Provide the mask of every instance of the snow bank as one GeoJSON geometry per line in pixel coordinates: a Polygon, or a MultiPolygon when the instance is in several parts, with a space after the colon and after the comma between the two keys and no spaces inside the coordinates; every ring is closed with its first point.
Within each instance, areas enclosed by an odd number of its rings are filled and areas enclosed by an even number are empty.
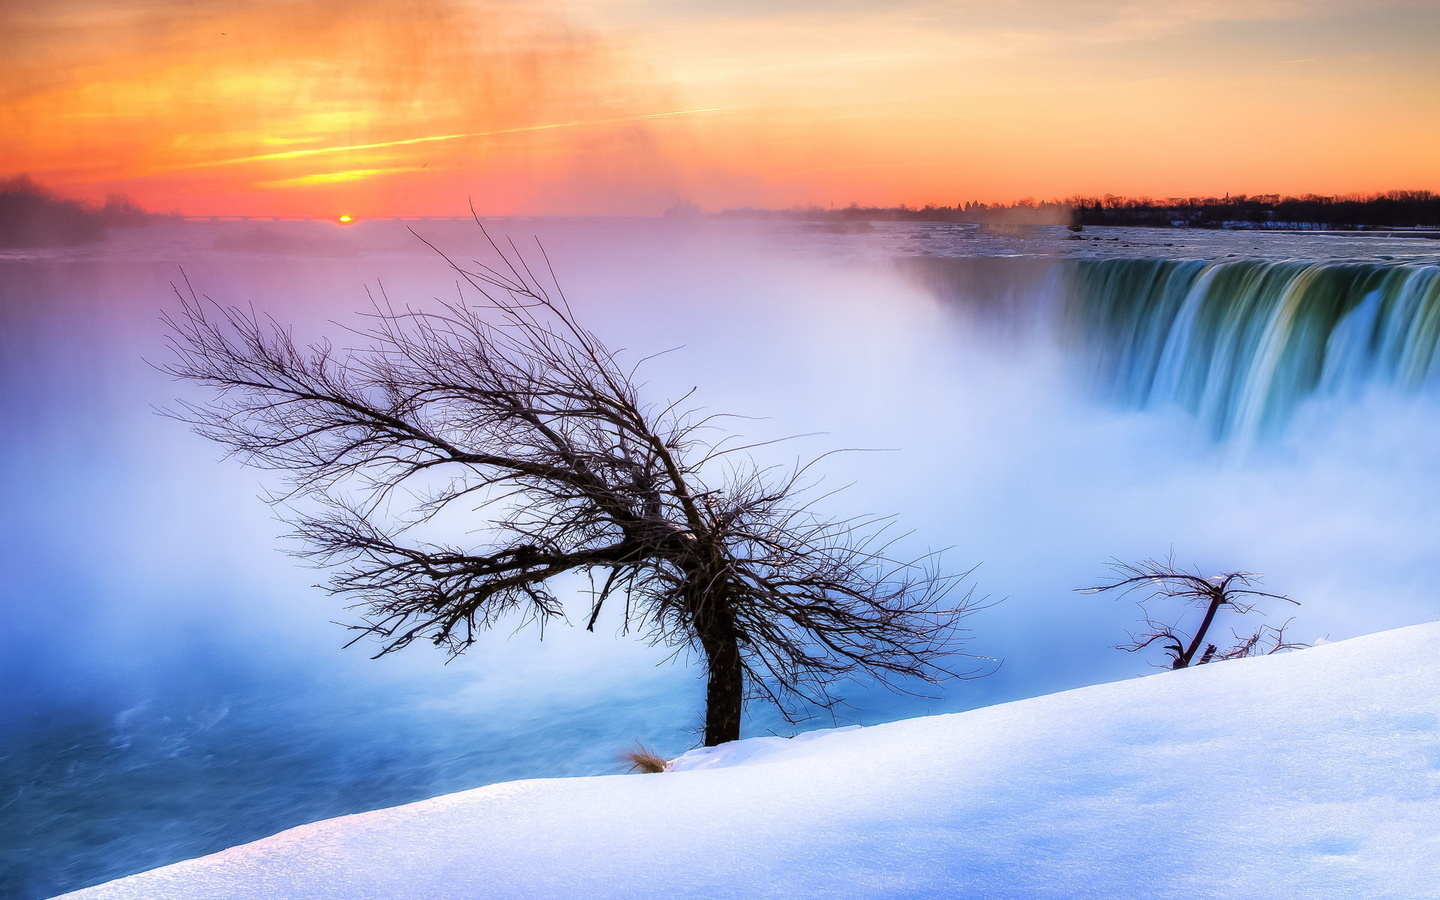
{"type": "Polygon", "coordinates": [[[310,824],[251,844],[66,895],[77,900],[310,900],[490,898],[976,898],[1317,898],[1426,900],[1440,895],[1440,622],[1264,658],[1232,661],[950,715],[804,735],[792,740],[764,738],[688,753],[665,775],[532,780],[500,784],[391,809],[310,824]]]}

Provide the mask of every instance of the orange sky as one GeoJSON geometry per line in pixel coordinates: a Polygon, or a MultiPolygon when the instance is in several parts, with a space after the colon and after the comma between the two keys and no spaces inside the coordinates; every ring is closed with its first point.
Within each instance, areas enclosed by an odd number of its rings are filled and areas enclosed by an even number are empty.
{"type": "Polygon", "coordinates": [[[730,0],[527,0],[68,0],[0,10],[0,176],[27,173],[67,195],[92,199],[125,192],[150,209],[222,214],[457,214],[469,199],[489,214],[652,214],[683,200],[711,209],[740,205],[951,203],[1107,193],[1160,196],[1235,193],[1328,193],[1440,187],[1440,5],[1431,0],[948,0],[730,0]]]}

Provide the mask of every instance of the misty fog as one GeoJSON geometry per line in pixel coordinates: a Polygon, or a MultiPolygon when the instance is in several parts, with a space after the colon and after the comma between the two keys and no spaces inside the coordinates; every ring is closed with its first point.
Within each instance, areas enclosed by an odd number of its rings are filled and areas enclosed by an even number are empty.
{"type": "MultiPolygon", "coordinates": [[[[694,745],[703,690],[693,661],[606,628],[492,633],[455,663],[423,646],[372,662],[365,642],[343,651],[349,614],[313,584],[323,577],[285,554],[284,525],[258,497],[276,476],[245,468],[155,409],[204,396],[155,369],[167,359],[160,316],[188,286],[224,305],[252,306],[310,338],[335,338],[378,284],[398,303],[422,304],[457,290],[444,261],[397,223],[374,222],[343,229],[324,223],[164,225],[81,250],[13,252],[0,261],[0,406],[13,439],[4,443],[6,627],[0,634],[5,723],[29,722],[37,739],[9,748],[13,767],[46,753],[69,770],[9,771],[23,812],[51,816],[49,852],[85,859],[84,881],[203,852],[308,820],[509,778],[620,770],[618,755],[639,741],[671,754],[694,745]],[[148,778],[179,779],[192,800],[160,800],[143,841],[118,813],[148,778]],[[99,833],[109,848],[77,852],[99,833]]],[[[1174,554],[1179,566],[1265,572],[1264,589],[1293,596],[1301,607],[1270,610],[1269,625],[1292,615],[1291,640],[1337,639],[1434,618],[1439,477],[1428,456],[1437,421],[1433,394],[1404,396],[1372,386],[1303,404],[1280,435],[1243,446],[1216,440],[1178,408],[1135,409],[1110,401],[1052,321],[1057,298],[1068,289],[1059,236],[1043,231],[1013,242],[1008,258],[958,261],[945,292],[895,258],[930,251],[943,236],[912,226],[843,237],[796,227],[619,220],[505,220],[490,227],[527,251],[539,237],[580,320],[631,361],[669,350],[642,365],[643,395],[661,403],[695,388],[697,407],[742,416],[732,427],[751,440],[810,434],[755,451],[780,464],[850,447],[821,466],[827,488],[850,485],[822,504],[837,514],[894,514],[906,549],[937,551],[987,605],[970,618],[967,669],[995,670],[986,678],[944,684],[932,698],[898,696],[862,683],[841,687],[851,705],[795,726],[756,706],[746,733],[775,733],[949,711],[1145,673],[1153,659],[1115,651],[1139,616],[1132,601],[1073,592],[1106,579],[1108,562],[1174,554]]],[[[462,263],[483,247],[473,223],[418,222],[414,228],[462,263]]]]}

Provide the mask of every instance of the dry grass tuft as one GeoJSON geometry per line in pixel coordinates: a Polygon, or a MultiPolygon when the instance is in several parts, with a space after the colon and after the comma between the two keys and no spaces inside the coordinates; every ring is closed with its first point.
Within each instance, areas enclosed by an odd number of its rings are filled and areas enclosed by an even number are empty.
{"type": "Polygon", "coordinates": [[[636,749],[623,753],[623,759],[630,764],[629,772],[634,773],[652,774],[665,772],[669,762],[638,743],[636,749]]]}

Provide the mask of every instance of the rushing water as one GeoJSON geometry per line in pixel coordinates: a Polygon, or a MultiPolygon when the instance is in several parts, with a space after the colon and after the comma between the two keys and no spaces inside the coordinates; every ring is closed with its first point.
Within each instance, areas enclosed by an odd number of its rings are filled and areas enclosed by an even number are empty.
{"type": "Polygon", "coordinates": [[[1077,339],[1088,347],[1119,401],[1141,407],[1174,404],[1203,420],[1215,438],[1270,436],[1284,427],[1299,405],[1316,393],[1354,392],[1373,383],[1413,393],[1434,382],[1440,329],[1440,266],[1288,261],[1223,262],[1152,260],[1081,261],[1073,276],[1077,287],[1066,310],[1077,339]]]}
{"type": "MultiPolygon", "coordinates": [[[[1435,347],[1440,337],[1440,250],[1430,241],[1135,230],[1001,230],[892,224],[857,233],[808,228],[539,221],[496,224],[519,240],[539,232],[584,320],[637,357],[684,344],[646,366],[646,392],[670,398],[698,385],[706,408],[770,417],[744,426],[756,438],[824,430],[828,436],[774,452],[777,462],[837,446],[896,449],[833,459],[832,480],[856,484],[834,501],[837,511],[896,512],[919,546],[951,546],[946,558],[997,604],[972,618],[974,654],[1006,659],[994,677],[949,686],[938,700],[897,697],[854,684],[851,707],[800,728],[956,709],[1137,673],[1143,662],[1109,650],[1135,616],[1126,604],[1071,595],[1104,574],[1104,561],[1176,552],[1181,563],[1268,571],[1268,587],[1301,598],[1294,638],[1341,637],[1435,617],[1437,511],[1435,347]]],[[[329,621],[346,616],[310,585],[319,578],[276,550],[279,526],[254,496],[265,481],[151,410],[186,392],[144,362],[164,360],[158,317],[183,279],[224,302],[250,304],[315,336],[362,304],[367,281],[414,302],[455,290],[442,265],[399,227],[225,223],[139,230],[87,249],[0,255],[0,411],[8,425],[0,478],[7,500],[0,679],[0,895],[34,899],[228,846],[300,823],[505,779],[619,771],[618,754],[641,739],[670,754],[693,744],[700,685],[687,661],[625,639],[561,629],[543,642],[500,631],[455,664],[419,650],[372,663],[329,621]]],[[[429,222],[429,236],[456,253],[475,243],[472,229],[429,222]]],[[[757,708],[749,732],[791,727],[757,708]]]]}

